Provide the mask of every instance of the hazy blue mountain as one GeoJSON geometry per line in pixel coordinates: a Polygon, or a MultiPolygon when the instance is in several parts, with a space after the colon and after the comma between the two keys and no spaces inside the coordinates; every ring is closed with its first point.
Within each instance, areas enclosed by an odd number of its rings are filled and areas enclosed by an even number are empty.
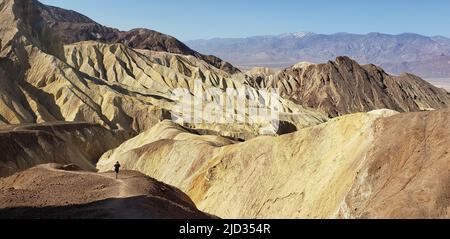
{"type": "Polygon", "coordinates": [[[244,38],[216,38],[208,40],[194,40],[185,42],[188,46],[202,53],[215,55],[243,68],[258,66],[284,68],[301,61],[308,61],[317,63],[326,62],[340,56],[348,56],[362,63],[373,63],[381,66],[389,72],[396,74],[407,72],[417,74],[423,77],[450,77],[450,39],[440,36],[429,37],[416,34],[408,33],[397,35],[393,35],[378,33],[371,33],[363,35],[344,33],[339,33],[328,35],[305,32],[268,36],[259,36],[244,38]]]}

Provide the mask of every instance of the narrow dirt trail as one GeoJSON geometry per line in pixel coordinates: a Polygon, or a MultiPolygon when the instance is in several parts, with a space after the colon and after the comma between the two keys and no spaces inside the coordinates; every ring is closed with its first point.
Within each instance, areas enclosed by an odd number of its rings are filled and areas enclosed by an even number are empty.
{"type": "Polygon", "coordinates": [[[45,168],[51,171],[58,172],[62,172],[71,174],[84,175],[91,175],[95,177],[101,177],[106,178],[118,184],[118,190],[116,198],[124,198],[136,196],[139,196],[139,194],[132,194],[130,191],[128,184],[130,184],[126,181],[134,177],[121,174],[120,173],[118,179],[116,179],[116,177],[115,173],[108,172],[104,173],[86,172],[73,171],[61,169],[57,169],[52,167],[46,166],[45,168]]]}
{"type": "Polygon", "coordinates": [[[53,171],[62,172],[79,175],[90,175],[94,177],[101,177],[106,179],[112,181],[117,189],[117,192],[112,197],[119,200],[112,200],[108,203],[108,207],[112,208],[112,209],[116,210],[116,213],[119,218],[139,218],[139,216],[134,212],[127,210],[129,206],[125,200],[121,200],[119,199],[124,199],[144,195],[142,194],[131,194],[129,187],[129,180],[134,177],[124,175],[124,173],[120,174],[116,180],[116,174],[113,172],[98,173],[90,172],[64,171],[66,170],[52,168],[48,168],[53,171]]]}
{"type": "Polygon", "coordinates": [[[117,180],[115,172],[110,171],[105,173],[87,172],[79,171],[77,167],[70,165],[47,164],[35,167],[19,173],[10,177],[0,179],[0,218],[83,218],[140,219],[171,218],[175,219],[194,218],[210,218],[210,216],[201,212],[190,202],[188,197],[176,188],[168,188],[169,186],[155,180],[135,171],[121,171],[117,180]]]}
{"type": "Polygon", "coordinates": [[[127,177],[123,175],[119,175],[118,179],[116,179],[115,174],[110,175],[110,173],[105,173],[103,174],[97,174],[97,175],[108,178],[118,183],[119,184],[118,188],[119,188],[117,196],[119,198],[125,198],[130,197],[137,196],[139,195],[135,195],[130,192],[127,180],[133,177],[127,177]]]}

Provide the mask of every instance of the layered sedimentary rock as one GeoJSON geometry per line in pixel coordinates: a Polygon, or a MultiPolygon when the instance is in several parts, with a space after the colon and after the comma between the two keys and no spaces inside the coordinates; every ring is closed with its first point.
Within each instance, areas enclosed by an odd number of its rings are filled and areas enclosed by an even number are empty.
{"type": "MultiPolygon", "coordinates": [[[[448,95],[412,76],[398,78],[389,76],[380,69],[373,66],[362,67],[347,58],[339,58],[337,62],[320,65],[303,64],[266,78],[257,77],[253,79],[243,74],[237,73],[232,76],[227,72],[211,65],[203,59],[190,54],[184,55],[131,48],[122,43],[110,44],[100,40],[63,45],[63,43],[77,41],[76,39],[64,39],[69,34],[61,34],[59,22],[69,22],[69,26],[80,24],[92,25],[86,17],[44,6],[34,1],[19,1],[5,0],[2,5],[0,80],[4,86],[0,91],[0,121],[9,124],[57,121],[86,121],[100,124],[111,129],[123,129],[142,132],[164,119],[185,118],[186,114],[180,110],[186,102],[173,96],[174,90],[185,89],[188,95],[201,98],[203,105],[223,106],[220,102],[227,90],[242,90],[249,96],[255,98],[256,105],[246,105],[246,109],[253,108],[269,109],[274,99],[262,96],[260,90],[276,88],[284,99],[279,99],[280,106],[279,117],[282,126],[280,132],[272,124],[272,120],[261,119],[237,108],[238,100],[231,104],[231,111],[212,123],[206,121],[217,116],[216,112],[203,108],[194,113],[201,115],[199,121],[177,122],[190,127],[214,131],[226,136],[247,139],[260,135],[261,129],[269,128],[272,134],[281,134],[325,122],[328,116],[334,117],[338,115],[381,108],[389,108],[401,111],[414,111],[448,106],[448,95]],[[230,127],[223,125],[227,118],[242,118],[251,123],[230,127]],[[198,93],[195,86],[200,81],[199,88],[204,91],[214,87],[221,95],[198,93]],[[303,104],[322,111],[322,113],[299,106],[303,104]]],[[[86,37],[77,40],[90,40],[86,37]]]]}
{"type": "MultiPolygon", "coordinates": [[[[436,218],[449,217],[449,110],[399,114],[391,110],[373,110],[387,108],[400,112],[421,111],[446,108],[450,105],[449,94],[412,75],[391,76],[375,65],[362,66],[345,56],[324,64],[301,63],[277,73],[258,68],[248,75],[228,69],[220,60],[192,52],[173,38],[144,29],[122,32],[102,26],[77,13],[45,6],[36,1],[2,0],[0,7],[0,124],[10,125],[0,127],[0,176],[7,176],[41,163],[74,164],[85,170],[94,170],[94,163],[102,171],[109,171],[118,160],[125,169],[136,170],[178,187],[190,196],[203,211],[227,218],[436,218]],[[271,109],[276,103],[276,118],[264,117],[258,113],[271,109]],[[58,121],[83,121],[91,123],[53,123],[58,121]],[[268,93],[273,87],[281,97],[268,93]],[[138,133],[135,138],[121,142],[138,133]],[[244,91],[244,97],[235,96],[244,91]],[[18,127],[10,124],[26,124],[18,127]],[[36,125],[27,124],[52,122],[36,125]]],[[[132,215],[115,211],[107,217],[153,217],[154,205],[167,205],[168,213],[157,211],[154,217],[204,217],[193,206],[182,194],[176,193],[173,202],[148,199],[159,190],[164,192],[166,187],[155,186],[158,190],[148,193],[149,179],[134,181],[144,176],[127,172],[124,179],[112,182],[111,175],[60,171],[61,166],[36,168],[0,181],[0,195],[5,198],[3,215],[16,215],[22,212],[30,217],[44,213],[56,217],[78,213],[100,217],[107,208],[119,204],[119,209],[133,207],[132,215]],[[52,189],[43,189],[41,183],[51,184],[62,195],[55,198],[48,194],[52,189]],[[95,180],[86,192],[79,192],[80,181],[95,180]],[[138,200],[109,200],[124,193],[128,196],[139,196],[138,200]],[[64,189],[67,185],[75,187],[72,193],[64,189]],[[30,200],[38,196],[41,190],[44,195],[38,200],[30,200]],[[104,190],[108,193],[91,196],[104,190]],[[152,205],[150,210],[139,206],[152,205]]]]}
{"type": "MultiPolygon", "coordinates": [[[[173,115],[184,117],[179,111],[181,100],[173,96],[173,92],[180,89],[187,90],[186,94],[201,98],[203,105],[211,104],[217,106],[227,89],[242,89],[250,95],[256,96],[257,107],[267,108],[271,100],[260,96],[258,90],[248,85],[248,77],[240,73],[232,75],[211,65],[206,61],[195,56],[145,50],[133,49],[122,43],[111,44],[90,41],[68,45],[62,45],[65,41],[48,20],[49,16],[46,8],[34,1],[13,1],[9,0],[2,3],[2,24],[0,30],[2,45],[0,71],[0,80],[4,86],[0,91],[0,120],[4,123],[10,124],[58,121],[86,121],[100,124],[111,129],[122,129],[140,132],[150,128],[161,120],[174,118],[173,115]],[[203,93],[209,88],[216,88],[222,95],[212,96],[203,93]],[[201,93],[196,93],[196,82],[200,82],[201,93]]],[[[313,110],[298,106],[287,100],[282,99],[281,119],[290,133],[294,129],[317,124],[326,121],[326,117],[313,110]]],[[[218,131],[223,135],[232,136],[244,130],[245,138],[254,137],[259,134],[259,129],[271,124],[270,120],[251,125],[247,124],[233,129],[213,123],[201,123],[216,113],[202,108],[196,113],[201,114],[199,122],[187,122],[190,127],[218,131]]],[[[231,116],[240,114],[235,103],[231,107],[231,116]]],[[[249,122],[252,116],[244,113],[243,117],[249,122]]],[[[84,18],[80,17],[72,19],[84,23],[84,18]]]]}
{"type": "Polygon", "coordinates": [[[374,65],[361,65],[347,57],[339,57],[334,61],[322,64],[300,64],[284,70],[275,76],[256,83],[263,87],[276,88],[280,95],[299,104],[319,109],[330,117],[334,117],[351,113],[362,112],[379,109],[386,108],[402,112],[407,112],[446,108],[450,106],[450,97],[445,90],[435,87],[417,76],[409,74],[403,74],[399,76],[393,76],[388,74],[382,69],[374,65]]]}
{"type": "Polygon", "coordinates": [[[0,164],[0,177],[5,177],[17,172],[22,171],[37,165],[48,163],[74,164],[85,170],[94,170],[99,157],[105,152],[118,146],[126,140],[134,136],[132,132],[108,130],[98,125],[87,123],[47,123],[45,124],[34,124],[22,125],[0,126],[0,164]]]}
{"type": "Polygon", "coordinates": [[[194,56],[205,61],[209,64],[230,74],[241,72],[229,63],[211,55],[203,55],[191,49],[174,37],[152,30],[140,28],[128,31],[124,31],[104,26],[94,21],[88,17],[76,12],[55,7],[43,5],[36,1],[32,0],[22,0],[24,5],[33,4],[37,9],[36,14],[39,14],[52,31],[54,31],[56,36],[65,44],[70,44],[78,42],[87,41],[91,40],[106,43],[121,43],[131,48],[153,50],[185,55],[194,56]]]}
{"type": "Polygon", "coordinates": [[[109,170],[115,161],[120,161],[125,168],[139,171],[180,188],[190,196],[200,209],[223,218],[444,218],[449,217],[449,156],[450,130],[448,126],[450,110],[399,114],[393,111],[382,110],[339,117],[323,124],[300,130],[294,133],[276,137],[261,137],[242,143],[231,142],[222,138],[213,138],[195,135],[169,122],[160,123],[149,131],[126,142],[121,146],[103,155],[97,166],[101,171],[109,170]]]}
{"type": "Polygon", "coordinates": [[[150,219],[209,219],[213,217],[198,210],[190,199],[178,189],[148,177],[140,173],[131,171],[123,171],[117,181],[113,173],[104,173],[100,174],[81,171],[75,166],[69,165],[48,164],[39,166],[13,175],[7,178],[0,179],[0,218],[16,219],[21,218],[29,219],[82,218],[89,218],[150,219]]]}
{"type": "Polygon", "coordinates": [[[376,122],[374,132],[375,139],[367,157],[368,161],[362,166],[348,194],[339,211],[339,216],[344,217],[353,216],[367,218],[383,218],[387,217],[398,218],[450,218],[450,130],[449,126],[450,118],[450,109],[438,111],[423,113],[412,113],[400,114],[393,117],[382,119],[376,122]]]}

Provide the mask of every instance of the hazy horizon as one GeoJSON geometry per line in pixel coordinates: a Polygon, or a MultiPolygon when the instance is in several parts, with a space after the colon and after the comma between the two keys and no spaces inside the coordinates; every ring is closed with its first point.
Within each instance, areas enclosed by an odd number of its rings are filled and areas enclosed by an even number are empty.
{"type": "Polygon", "coordinates": [[[242,1],[232,0],[224,2],[217,2],[203,0],[193,1],[150,1],[138,0],[126,3],[116,0],[107,1],[69,0],[41,0],[42,3],[76,11],[81,13],[104,25],[124,30],[135,28],[147,28],[171,35],[183,41],[218,38],[241,38],[265,35],[279,35],[284,33],[301,32],[312,32],[320,34],[330,34],[343,32],[355,34],[364,34],[374,32],[397,35],[404,33],[413,33],[428,36],[442,36],[450,38],[450,31],[447,26],[450,25],[450,1],[436,0],[433,5],[419,0],[414,1],[400,0],[395,2],[384,0],[373,2],[351,0],[339,1],[293,1],[289,0],[279,1],[258,1],[254,0],[242,1]]]}
{"type": "Polygon", "coordinates": [[[204,40],[225,39],[242,39],[255,37],[274,36],[281,36],[286,34],[305,33],[311,33],[317,35],[334,35],[341,34],[358,35],[379,34],[395,36],[407,34],[412,34],[419,35],[427,37],[442,37],[450,39],[450,37],[445,36],[441,35],[426,35],[418,33],[412,32],[393,33],[377,32],[356,33],[350,32],[344,32],[324,33],[308,31],[297,31],[295,32],[291,32],[277,33],[271,34],[253,35],[238,37],[222,37],[218,36],[218,37],[205,38],[193,39],[183,40],[186,42],[200,40],[204,40]]]}

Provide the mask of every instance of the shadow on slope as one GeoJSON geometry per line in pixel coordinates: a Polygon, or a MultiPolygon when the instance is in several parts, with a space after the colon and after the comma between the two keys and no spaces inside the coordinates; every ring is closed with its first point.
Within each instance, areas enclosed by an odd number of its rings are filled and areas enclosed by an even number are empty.
{"type": "Polygon", "coordinates": [[[179,205],[159,197],[136,196],[127,198],[112,198],[79,205],[56,206],[38,207],[23,207],[0,209],[0,219],[210,219],[214,217],[203,213],[196,209],[179,205]]]}

